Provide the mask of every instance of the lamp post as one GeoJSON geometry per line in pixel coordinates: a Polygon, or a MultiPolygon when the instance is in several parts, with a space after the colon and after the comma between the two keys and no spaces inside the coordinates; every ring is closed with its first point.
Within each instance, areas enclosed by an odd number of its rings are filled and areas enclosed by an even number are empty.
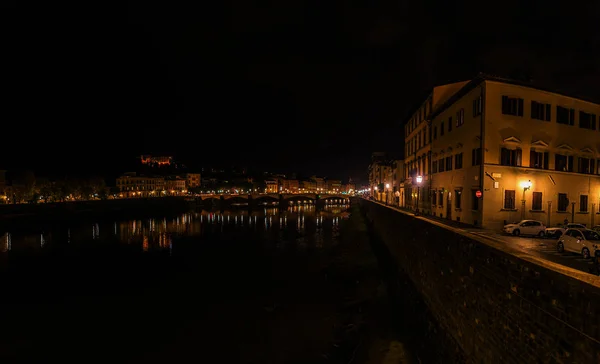
{"type": "Polygon", "coordinates": [[[386,205],[388,205],[388,201],[389,191],[390,184],[388,183],[387,182],[385,186],[386,188],[386,205]]]}
{"type": "Polygon", "coordinates": [[[422,181],[422,176],[418,176],[416,177],[417,187],[417,197],[416,210],[416,214],[420,213],[419,212],[419,204],[420,192],[420,188],[422,181]]]}
{"type": "Polygon", "coordinates": [[[522,203],[521,210],[521,220],[524,220],[525,218],[525,204],[526,206],[525,192],[531,188],[532,184],[530,180],[527,181],[522,183],[523,191],[522,203]]]}

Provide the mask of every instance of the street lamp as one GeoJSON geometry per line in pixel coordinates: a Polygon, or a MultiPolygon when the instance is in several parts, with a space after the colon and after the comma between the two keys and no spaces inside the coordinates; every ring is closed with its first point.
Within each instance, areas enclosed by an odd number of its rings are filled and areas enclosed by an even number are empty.
{"type": "Polygon", "coordinates": [[[417,188],[417,197],[416,210],[416,214],[420,213],[419,212],[419,204],[420,192],[420,188],[422,181],[423,177],[421,176],[416,176],[417,188]]]}
{"type": "Polygon", "coordinates": [[[386,183],[385,188],[386,186],[386,206],[388,203],[389,190],[390,184],[388,183],[386,183]]]}
{"type": "Polygon", "coordinates": [[[526,203],[525,196],[525,192],[530,189],[531,189],[532,185],[532,184],[531,180],[528,180],[521,183],[521,185],[523,188],[523,193],[521,211],[521,220],[524,220],[525,216],[525,207],[526,203]]]}

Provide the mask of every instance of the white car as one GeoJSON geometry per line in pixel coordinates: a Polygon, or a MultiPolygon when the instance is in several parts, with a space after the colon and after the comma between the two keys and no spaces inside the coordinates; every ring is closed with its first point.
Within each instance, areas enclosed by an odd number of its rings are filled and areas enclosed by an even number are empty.
{"type": "Polygon", "coordinates": [[[565,225],[561,225],[558,227],[550,228],[546,228],[545,233],[546,236],[558,239],[561,235],[562,236],[567,229],[587,229],[585,225],[581,224],[574,223],[570,223],[565,225]]]}
{"type": "Polygon", "coordinates": [[[578,229],[568,229],[557,242],[557,250],[561,253],[565,251],[581,254],[583,258],[588,259],[593,256],[596,257],[600,256],[600,234],[596,231],[589,229],[582,230],[578,229]]]}
{"type": "Polygon", "coordinates": [[[503,232],[517,236],[522,235],[531,235],[535,236],[544,237],[545,235],[546,226],[542,222],[535,220],[523,220],[516,224],[508,224],[503,227],[503,232]]]}

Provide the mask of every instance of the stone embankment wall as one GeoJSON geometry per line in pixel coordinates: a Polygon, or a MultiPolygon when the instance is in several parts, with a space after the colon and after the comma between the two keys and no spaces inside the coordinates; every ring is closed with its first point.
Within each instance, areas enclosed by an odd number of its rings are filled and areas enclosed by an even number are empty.
{"type": "Polygon", "coordinates": [[[461,347],[468,361],[479,363],[600,363],[600,278],[530,256],[502,244],[462,232],[425,219],[400,212],[370,201],[361,200],[361,206],[376,231],[398,263],[408,275],[422,295],[424,301],[441,327],[451,335],[461,347]]]}

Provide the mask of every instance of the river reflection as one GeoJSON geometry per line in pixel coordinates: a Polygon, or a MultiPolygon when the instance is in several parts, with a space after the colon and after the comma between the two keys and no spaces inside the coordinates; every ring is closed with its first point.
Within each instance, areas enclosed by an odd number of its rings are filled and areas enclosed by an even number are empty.
{"type": "Polygon", "coordinates": [[[138,246],[140,252],[167,251],[171,254],[176,250],[176,241],[187,238],[200,241],[225,238],[241,240],[251,237],[278,248],[290,246],[297,248],[315,247],[319,248],[335,242],[339,234],[338,228],[341,220],[348,217],[348,205],[335,205],[327,204],[321,208],[311,205],[294,205],[284,209],[269,207],[253,210],[194,211],[172,216],[163,216],[147,219],[136,219],[116,221],[101,221],[84,224],[56,226],[41,228],[29,227],[24,231],[4,231],[0,237],[0,253],[7,254],[18,251],[31,253],[39,252],[53,246],[75,246],[92,242],[101,243],[116,243],[133,247],[138,246]]]}

